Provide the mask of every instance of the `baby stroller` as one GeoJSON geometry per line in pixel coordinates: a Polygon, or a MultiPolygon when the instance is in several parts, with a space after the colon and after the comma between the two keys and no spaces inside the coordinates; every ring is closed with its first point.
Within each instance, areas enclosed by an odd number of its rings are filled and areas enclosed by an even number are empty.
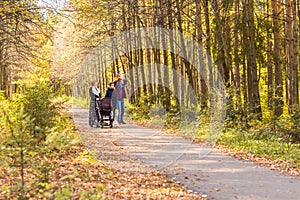
{"type": "Polygon", "coordinates": [[[112,110],[113,110],[112,102],[110,98],[105,97],[99,101],[99,107],[98,112],[100,117],[100,121],[99,123],[102,129],[105,126],[110,126],[110,128],[113,128],[113,114],[112,110]],[[104,121],[108,121],[108,123],[106,122],[104,121]]]}

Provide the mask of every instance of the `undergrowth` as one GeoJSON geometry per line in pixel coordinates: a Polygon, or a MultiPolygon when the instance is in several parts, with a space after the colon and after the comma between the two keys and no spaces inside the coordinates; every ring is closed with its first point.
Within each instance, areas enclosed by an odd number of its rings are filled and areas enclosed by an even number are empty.
{"type": "MultiPolygon", "coordinates": [[[[74,182],[74,178],[81,179],[86,176],[83,171],[92,161],[91,157],[89,153],[83,155],[84,150],[81,143],[81,139],[74,126],[73,121],[68,111],[71,98],[66,96],[59,96],[51,92],[51,87],[46,79],[41,79],[34,83],[30,84],[26,83],[19,83],[22,88],[21,92],[8,99],[4,97],[3,93],[0,94],[0,175],[0,199],[68,199],[76,197],[93,196],[101,197],[102,186],[98,188],[93,186],[82,188],[74,182]]],[[[103,167],[99,161],[99,168],[103,167]]]]}
{"type": "Polygon", "coordinates": [[[79,106],[83,108],[89,108],[89,103],[90,103],[89,99],[78,97],[73,97],[73,104],[79,106]]]}

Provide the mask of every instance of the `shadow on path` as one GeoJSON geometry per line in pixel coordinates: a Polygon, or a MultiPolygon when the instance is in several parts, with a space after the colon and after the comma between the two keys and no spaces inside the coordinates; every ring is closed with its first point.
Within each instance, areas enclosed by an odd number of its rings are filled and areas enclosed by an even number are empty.
{"type": "MultiPolygon", "coordinates": [[[[300,200],[300,179],[289,175],[281,174],[280,172],[259,166],[249,161],[238,160],[227,155],[213,150],[190,141],[181,137],[162,134],[156,130],[127,124],[125,125],[116,125],[114,129],[95,129],[95,133],[101,135],[114,141],[114,144],[125,149],[131,154],[152,168],[157,169],[176,179],[191,189],[202,194],[207,194],[208,199],[227,200],[235,199],[248,200],[300,200]]],[[[77,107],[73,107],[74,119],[75,123],[88,127],[88,111],[77,107]]]]}

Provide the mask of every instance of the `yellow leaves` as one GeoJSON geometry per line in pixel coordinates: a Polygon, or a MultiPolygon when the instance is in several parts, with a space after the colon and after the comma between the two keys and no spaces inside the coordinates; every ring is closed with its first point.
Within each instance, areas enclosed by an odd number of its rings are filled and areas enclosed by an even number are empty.
{"type": "Polygon", "coordinates": [[[1,19],[4,15],[4,8],[0,7],[0,17],[1,19]]]}
{"type": "MultiPolygon", "coordinates": [[[[147,173],[131,172],[130,171],[131,166],[122,167],[124,171],[108,169],[113,166],[106,166],[101,161],[97,161],[89,152],[78,146],[70,148],[68,151],[60,152],[59,156],[54,156],[49,160],[52,165],[52,170],[50,173],[50,183],[38,183],[44,189],[31,189],[29,193],[32,198],[42,196],[51,199],[55,197],[57,199],[91,199],[92,195],[96,199],[166,199],[201,199],[201,197],[197,196],[183,187],[179,184],[172,181],[169,181],[167,177],[155,171],[147,173]],[[75,156],[75,160],[71,158],[75,156]]],[[[3,188],[7,185],[13,177],[9,177],[0,173],[1,177],[5,177],[5,184],[0,178],[0,184],[3,184],[3,188]]],[[[32,172],[25,175],[27,176],[26,180],[33,180],[37,177],[31,177],[32,172]]],[[[0,200],[10,194],[5,192],[0,192],[0,200]]],[[[122,165],[121,161],[116,165],[122,165]]],[[[27,169],[28,171],[33,169],[27,169]]]]}
{"type": "Polygon", "coordinates": [[[20,1],[2,1],[0,4],[1,4],[0,13],[1,15],[14,14],[18,14],[18,16],[27,15],[29,13],[27,8],[25,8],[29,6],[28,1],[26,6],[26,2],[20,1]]]}
{"type": "Polygon", "coordinates": [[[11,8],[8,1],[4,1],[0,4],[2,4],[1,8],[3,12],[11,12],[11,8]]]}
{"type": "Polygon", "coordinates": [[[95,156],[92,156],[89,152],[85,150],[86,151],[82,151],[84,152],[80,153],[78,157],[73,160],[73,162],[83,164],[95,163],[98,162],[98,161],[95,156]]]}
{"type": "MultiPolygon", "coordinates": [[[[42,171],[37,171],[37,169],[31,166],[26,168],[26,176],[25,174],[26,187],[31,189],[25,192],[28,198],[35,199],[45,198],[50,199],[201,199],[201,198],[185,188],[177,182],[171,180],[167,177],[159,172],[148,168],[134,159],[132,159],[120,149],[112,149],[111,143],[97,137],[96,133],[91,133],[88,137],[89,148],[84,149],[84,147],[79,145],[60,150],[54,149],[49,151],[49,156],[39,155],[35,156],[34,161],[42,171]],[[44,177],[48,169],[48,182],[44,177]],[[51,166],[45,165],[40,165],[40,163],[47,163],[51,166]],[[100,149],[95,145],[98,145],[105,148],[100,149]],[[105,160],[108,164],[103,164],[105,160]],[[111,155],[116,153],[116,156],[111,155]],[[97,160],[97,157],[102,159],[97,160]]],[[[0,162],[0,199],[10,199],[18,195],[16,193],[12,194],[8,192],[11,187],[10,184],[19,182],[15,179],[19,174],[12,174],[19,171],[15,170],[9,172],[9,167],[4,168],[0,162]]]]}

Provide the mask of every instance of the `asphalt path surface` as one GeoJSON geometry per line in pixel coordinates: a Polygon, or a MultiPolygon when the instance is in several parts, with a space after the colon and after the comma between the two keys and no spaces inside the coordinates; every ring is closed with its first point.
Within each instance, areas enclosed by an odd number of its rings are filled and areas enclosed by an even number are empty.
{"type": "MultiPolygon", "coordinates": [[[[175,180],[180,182],[190,189],[201,194],[209,199],[224,200],[232,200],[236,199],[241,200],[300,200],[300,178],[295,177],[281,173],[275,170],[260,166],[250,161],[240,160],[197,143],[193,143],[192,140],[177,136],[173,136],[162,133],[158,130],[141,127],[131,124],[119,125],[114,123],[114,128],[110,129],[109,127],[99,128],[92,128],[92,131],[105,137],[110,139],[117,146],[126,150],[132,156],[136,157],[145,164],[166,174],[175,180]]],[[[74,107],[72,109],[75,124],[85,125],[87,129],[91,129],[88,124],[88,110],[74,107]]]]}

